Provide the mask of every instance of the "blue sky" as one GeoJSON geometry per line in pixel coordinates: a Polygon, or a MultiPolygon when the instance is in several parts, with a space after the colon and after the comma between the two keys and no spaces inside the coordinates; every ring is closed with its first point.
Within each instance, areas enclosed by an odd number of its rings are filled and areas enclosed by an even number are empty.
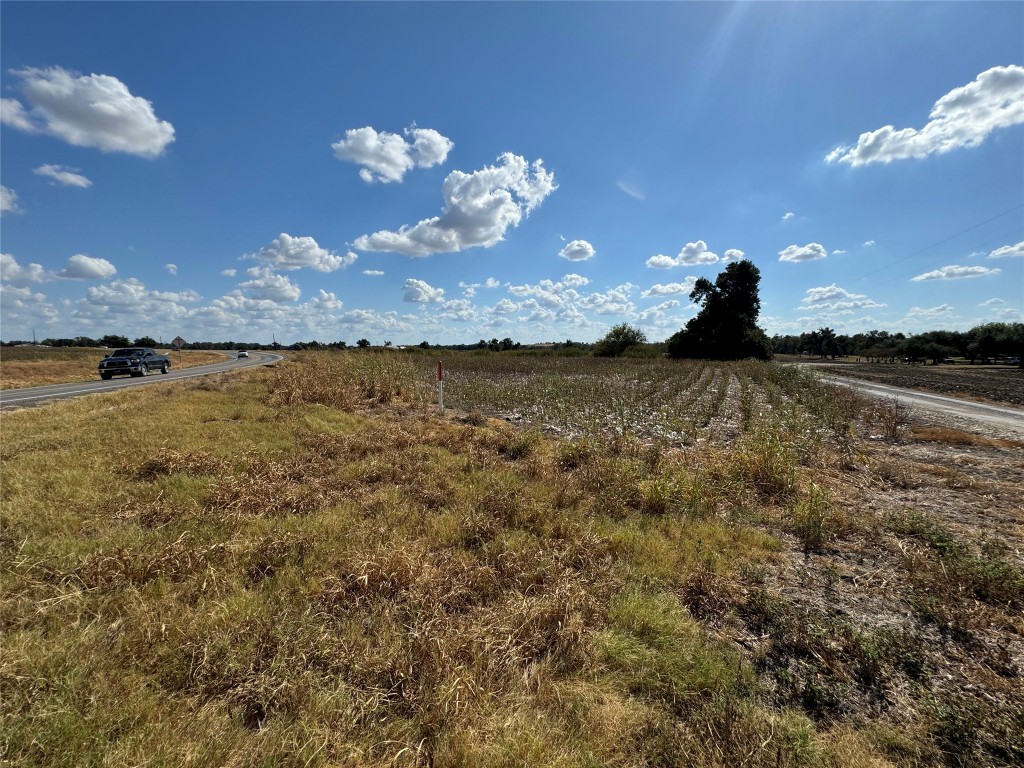
{"type": "Polygon", "coordinates": [[[696,277],[714,278],[731,258],[749,258],[761,269],[762,325],[769,334],[806,332],[827,325],[838,331],[964,329],[985,321],[1024,321],[1024,3],[383,3],[4,3],[0,5],[2,241],[0,339],[123,335],[196,340],[451,343],[510,337],[518,341],[595,340],[620,321],[641,327],[653,341],[667,338],[697,312],[687,296],[696,277]]]}

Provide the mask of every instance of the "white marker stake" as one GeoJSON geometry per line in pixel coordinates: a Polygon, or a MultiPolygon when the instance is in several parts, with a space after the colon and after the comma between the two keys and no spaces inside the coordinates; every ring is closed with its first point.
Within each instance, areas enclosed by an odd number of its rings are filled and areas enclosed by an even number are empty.
{"type": "Polygon", "coordinates": [[[437,374],[439,394],[439,410],[442,415],[444,410],[443,399],[443,370],[442,361],[438,360],[437,374]]]}

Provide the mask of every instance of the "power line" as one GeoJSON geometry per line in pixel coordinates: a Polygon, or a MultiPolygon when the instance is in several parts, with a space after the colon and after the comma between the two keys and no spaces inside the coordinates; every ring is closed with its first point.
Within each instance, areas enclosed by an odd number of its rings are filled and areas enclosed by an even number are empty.
{"type": "Polygon", "coordinates": [[[885,270],[897,264],[912,258],[957,238],[1024,207],[1024,203],[1015,206],[985,220],[960,231],[943,239],[898,259],[889,261],[885,265],[863,275],[857,279],[859,281],[885,270]]]}
{"type": "MultiPolygon", "coordinates": [[[[994,243],[1005,240],[1007,238],[1016,235],[1020,232],[1020,226],[1015,228],[979,244],[979,247],[984,248],[994,243]]],[[[900,280],[925,267],[919,266],[907,271],[902,272],[888,279],[873,283],[874,286],[879,286],[886,285],[897,280],[900,280]]],[[[960,257],[951,257],[955,259],[960,257]]]]}

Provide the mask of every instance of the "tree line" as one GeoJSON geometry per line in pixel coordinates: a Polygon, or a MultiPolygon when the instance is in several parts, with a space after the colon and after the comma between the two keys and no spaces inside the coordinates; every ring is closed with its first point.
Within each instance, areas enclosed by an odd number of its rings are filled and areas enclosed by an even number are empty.
{"type": "Polygon", "coordinates": [[[904,334],[875,330],[851,335],[837,334],[833,329],[826,327],[797,335],[777,335],[771,338],[773,353],[829,358],[856,356],[872,361],[893,361],[905,359],[937,363],[949,358],[963,358],[972,363],[989,361],[1005,358],[1019,358],[1024,350],[1024,323],[989,322],[976,326],[967,331],[936,330],[908,336],[904,334]]]}
{"type": "MultiPolygon", "coordinates": [[[[510,338],[483,340],[473,344],[431,345],[425,340],[416,347],[441,349],[607,356],[657,356],[725,360],[753,358],[767,360],[777,353],[832,358],[854,355],[872,360],[930,360],[935,363],[957,356],[972,362],[1024,357],[1024,323],[984,323],[965,332],[938,330],[909,336],[877,330],[844,336],[827,327],[795,335],[777,335],[769,339],[757,323],[761,304],[759,296],[760,271],[749,259],[729,263],[713,282],[703,277],[696,280],[689,299],[700,304],[699,311],[685,326],[661,344],[649,343],[643,331],[624,323],[614,326],[603,338],[591,345],[569,340],[552,344],[523,345],[510,338]]],[[[159,346],[150,336],[139,337],[131,344],[126,336],[108,335],[96,340],[82,336],[71,339],[43,339],[46,346],[108,347],[159,346]]],[[[184,349],[282,349],[276,342],[272,345],[228,342],[186,342],[184,349]]],[[[324,343],[315,340],[291,344],[285,349],[348,349],[347,341],[324,343]]],[[[361,349],[372,347],[370,340],[361,337],[354,346],[361,349]]],[[[392,348],[392,341],[384,341],[383,347],[392,348]]],[[[7,345],[27,344],[13,340],[7,345]]]]}

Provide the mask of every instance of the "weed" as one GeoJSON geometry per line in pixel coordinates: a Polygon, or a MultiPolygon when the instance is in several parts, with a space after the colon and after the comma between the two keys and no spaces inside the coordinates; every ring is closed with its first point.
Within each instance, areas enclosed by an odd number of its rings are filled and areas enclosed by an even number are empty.
{"type": "Polygon", "coordinates": [[[796,459],[792,448],[777,430],[762,429],[743,438],[734,460],[735,471],[740,478],[751,485],[762,498],[777,500],[783,500],[791,497],[797,492],[796,459]]]}
{"type": "Polygon", "coordinates": [[[901,437],[905,428],[909,423],[912,416],[912,408],[897,398],[893,397],[877,403],[873,415],[873,421],[879,428],[884,439],[895,441],[901,437]]]}
{"type": "MultiPolygon", "coordinates": [[[[913,570],[919,587],[926,593],[954,596],[961,591],[966,591],[982,602],[1009,610],[1024,608],[1024,571],[1002,558],[998,547],[982,546],[979,554],[973,554],[965,543],[958,540],[947,530],[924,514],[912,512],[900,517],[893,518],[890,524],[897,533],[914,537],[924,542],[937,554],[938,562],[921,559],[913,570]]],[[[923,594],[922,607],[929,613],[936,606],[923,594]]],[[[941,619],[941,613],[937,613],[934,618],[941,619]]]]}
{"type": "Polygon", "coordinates": [[[710,559],[702,556],[697,566],[682,585],[679,596],[682,602],[697,619],[706,620],[721,617],[736,604],[737,596],[734,587],[724,578],[717,574],[710,559]]]}
{"type": "Polygon", "coordinates": [[[820,486],[811,483],[797,503],[791,514],[793,530],[802,546],[805,559],[809,558],[810,554],[821,552],[830,534],[830,503],[824,490],[820,486]]]}

